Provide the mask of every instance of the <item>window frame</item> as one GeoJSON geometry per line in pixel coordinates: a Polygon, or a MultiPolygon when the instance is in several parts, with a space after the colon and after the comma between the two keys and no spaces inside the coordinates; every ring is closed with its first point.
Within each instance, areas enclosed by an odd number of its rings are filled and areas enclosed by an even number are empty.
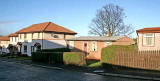
{"type": "Polygon", "coordinates": [[[92,41],[91,44],[91,51],[97,51],[98,50],[98,46],[97,41],[92,41]],[[94,45],[93,46],[93,44],[94,44],[94,45]]]}
{"type": "Polygon", "coordinates": [[[155,44],[155,33],[143,33],[143,42],[142,40],[143,44],[142,42],[143,46],[154,46],[155,44]],[[148,44],[147,38],[151,38],[151,44],[148,44]],[[148,36],[145,34],[152,34],[152,36],[148,36]],[[145,42],[145,43],[144,44],[144,42],[145,42]]]}

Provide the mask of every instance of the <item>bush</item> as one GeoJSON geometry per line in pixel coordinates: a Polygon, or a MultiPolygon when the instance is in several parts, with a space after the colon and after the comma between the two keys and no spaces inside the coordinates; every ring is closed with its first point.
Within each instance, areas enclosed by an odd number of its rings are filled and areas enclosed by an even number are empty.
{"type": "Polygon", "coordinates": [[[40,52],[32,52],[32,61],[41,62],[49,62],[47,60],[47,56],[43,54],[40,52]]]}
{"type": "Polygon", "coordinates": [[[5,57],[11,55],[9,54],[0,54],[0,57],[5,57]]]}
{"type": "Polygon", "coordinates": [[[62,63],[60,64],[64,63],[69,65],[73,65],[82,66],[86,65],[85,54],[80,52],[63,52],[65,53],[61,52],[33,52],[32,55],[32,61],[40,62],[44,62],[52,64],[55,64],[62,63]]]}
{"type": "Polygon", "coordinates": [[[101,61],[103,63],[107,63],[112,64],[110,63],[114,62],[116,54],[116,49],[118,49],[116,48],[121,49],[129,51],[133,50],[137,50],[137,45],[130,45],[126,46],[116,45],[110,45],[112,46],[107,46],[107,47],[102,49],[101,58],[102,56],[101,61]]]}
{"type": "Polygon", "coordinates": [[[68,48],[57,48],[55,49],[48,49],[38,50],[41,52],[70,52],[70,49],[68,48]]]}
{"type": "Polygon", "coordinates": [[[64,52],[63,56],[63,60],[65,64],[73,65],[80,66],[85,66],[86,65],[85,54],[81,52],[64,52]]]}
{"type": "Polygon", "coordinates": [[[32,61],[40,62],[53,63],[63,63],[63,53],[61,52],[51,52],[53,53],[49,52],[51,53],[47,52],[32,52],[32,61]]]}
{"type": "Polygon", "coordinates": [[[63,63],[63,52],[55,52],[53,53],[49,53],[48,57],[49,55],[48,59],[49,57],[49,63],[54,64],[63,63]]]}
{"type": "Polygon", "coordinates": [[[24,57],[28,57],[28,55],[26,54],[19,54],[19,56],[24,57]]]}

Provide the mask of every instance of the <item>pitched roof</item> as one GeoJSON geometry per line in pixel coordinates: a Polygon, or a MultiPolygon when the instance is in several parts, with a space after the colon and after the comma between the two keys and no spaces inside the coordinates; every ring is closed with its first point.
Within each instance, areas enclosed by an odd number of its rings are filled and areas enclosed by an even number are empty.
{"type": "Polygon", "coordinates": [[[160,27],[152,27],[150,28],[145,28],[137,30],[136,31],[137,33],[141,32],[146,33],[160,33],[160,27]]]}
{"type": "Polygon", "coordinates": [[[44,22],[46,23],[34,24],[26,28],[24,28],[18,31],[18,33],[26,33],[39,32],[43,32],[41,31],[48,32],[53,32],[66,33],[73,34],[77,34],[77,33],[73,31],[58,25],[51,22],[44,22]]]}
{"type": "Polygon", "coordinates": [[[16,33],[13,33],[8,36],[10,37],[18,37],[17,31],[16,33]]]}
{"type": "Polygon", "coordinates": [[[80,36],[82,37],[78,37],[71,39],[67,39],[70,40],[79,40],[88,41],[86,40],[91,41],[115,41],[125,36],[113,36],[109,37],[105,36],[80,36]]]}
{"type": "Polygon", "coordinates": [[[0,41],[9,41],[10,40],[9,36],[2,36],[4,37],[0,37],[0,41]]]}

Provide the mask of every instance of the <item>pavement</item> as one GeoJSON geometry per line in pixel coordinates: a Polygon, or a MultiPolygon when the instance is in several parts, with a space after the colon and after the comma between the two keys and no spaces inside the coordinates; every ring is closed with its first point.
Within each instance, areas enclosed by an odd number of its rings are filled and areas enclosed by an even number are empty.
{"type": "Polygon", "coordinates": [[[44,67],[27,64],[24,64],[12,61],[7,61],[0,59],[0,81],[154,81],[152,80],[146,80],[134,78],[121,77],[117,76],[109,76],[111,75],[105,76],[99,75],[91,73],[79,72],[78,72],[67,70],[62,69],[54,68],[51,69],[46,66],[44,69],[44,67]]]}

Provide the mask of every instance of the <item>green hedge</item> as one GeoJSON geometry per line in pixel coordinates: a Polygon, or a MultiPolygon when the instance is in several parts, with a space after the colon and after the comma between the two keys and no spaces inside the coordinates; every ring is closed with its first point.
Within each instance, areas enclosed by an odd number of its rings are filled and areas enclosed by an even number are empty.
{"type": "Polygon", "coordinates": [[[107,47],[102,49],[101,58],[102,56],[101,61],[103,63],[109,63],[109,64],[113,62],[114,62],[116,53],[116,49],[119,48],[117,49],[122,49],[128,51],[133,50],[137,50],[137,45],[130,45],[126,46],[118,45],[110,45],[112,46],[107,46],[107,47]]]}
{"type": "Polygon", "coordinates": [[[80,66],[85,66],[86,65],[85,54],[81,52],[64,52],[63,56],[63,60],[65,64],[73,65],[80,66]]]}
{"type": "Polygon", "coordinates": [[[39,50],[39,52],[70,52],[70,49],[68,48],[57,48],[55,49],[47,49],[39,50]]]}
{"type": "Polygon", "coordinates": [[[51,53],[47,52],[49,53],[45,52],[33,52],[32,55],[32,61],[42,62],[53,63],[63,63],[63,53],[61,52],[55,52],[51,53]]]}
{"type": "Polygon", "coordinates": [[[86,65],[85,54],[80,52],[33,52],[32,55],[32,61],[40,62],[44,62],[52,64],[57,64],[55,63],[59,64],[57,63],[63,63],[71,65],[83,66],[86,65]]]}

